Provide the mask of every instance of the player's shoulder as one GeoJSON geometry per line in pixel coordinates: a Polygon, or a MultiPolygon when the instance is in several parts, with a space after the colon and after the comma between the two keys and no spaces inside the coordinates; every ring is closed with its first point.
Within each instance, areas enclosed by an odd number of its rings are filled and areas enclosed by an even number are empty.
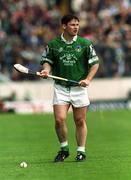
{"type": "Polygon", "coordinates": [[[48,42],[48,45],[54,46],[60,42],[61,40],[60,36],[53,38],[52,40],[48,42]]]}
{"type": "Polygon", "coordinates": [[[79,36],[78,36],[77,40],[81,43],[87,45],[91,45],[92,43],[92,41],[86,38],[79,36]]]}

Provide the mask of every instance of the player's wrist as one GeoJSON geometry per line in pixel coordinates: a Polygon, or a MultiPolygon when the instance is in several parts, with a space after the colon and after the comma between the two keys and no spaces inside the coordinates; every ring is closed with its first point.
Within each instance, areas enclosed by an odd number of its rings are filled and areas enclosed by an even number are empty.
{"type": "Polygon", "coordinates": [[[91,82],[92,79],[89,77],[88,78],[87,76],[86,81],[91,82]]]}

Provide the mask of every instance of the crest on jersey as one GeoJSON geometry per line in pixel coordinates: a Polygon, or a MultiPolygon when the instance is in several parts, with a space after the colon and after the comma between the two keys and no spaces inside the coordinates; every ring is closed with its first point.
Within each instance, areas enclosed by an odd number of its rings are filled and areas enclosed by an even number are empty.
{"type": "Polygon", "coordinates": [[[80,52],[82,48],[81,45],[77,45],[75,48],[76,51],[79,52],[80,52]]]}

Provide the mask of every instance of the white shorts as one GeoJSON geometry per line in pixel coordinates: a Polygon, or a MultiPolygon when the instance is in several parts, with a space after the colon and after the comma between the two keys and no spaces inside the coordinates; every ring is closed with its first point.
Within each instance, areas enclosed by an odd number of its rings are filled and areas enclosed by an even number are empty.
{"type": "Polygon", "coordinates": [[[67,87],[56,84],[54,86],[54,90],[53,105],[58,105],[58,104],[62,105],[67,104],[72,104],[74,108],[75,107],[81,107],[88,106],[90,103],[88,96],[87,87],[85,88],[86,87],[75,86],[67,87]]]}

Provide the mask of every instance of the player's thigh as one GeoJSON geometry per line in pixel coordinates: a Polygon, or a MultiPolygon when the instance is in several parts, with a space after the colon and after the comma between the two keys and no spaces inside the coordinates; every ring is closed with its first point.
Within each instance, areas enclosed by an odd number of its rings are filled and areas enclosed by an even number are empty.
{"type": "Polygon", "coordinates": [[[80,108],[73,107],[73,112],[74,120],[75,122],[80,121],[86,121],[87,107],[88,106],[83,106],[85,107],[78,107],[80,108]]]}
{"type": "Polygon", "coordinates": [[[70,106],[70,104],[64,104],[62,105],[53,105],[54,115],[56,121],[64,121],[67,117],[67,113],[70,106]]]}

